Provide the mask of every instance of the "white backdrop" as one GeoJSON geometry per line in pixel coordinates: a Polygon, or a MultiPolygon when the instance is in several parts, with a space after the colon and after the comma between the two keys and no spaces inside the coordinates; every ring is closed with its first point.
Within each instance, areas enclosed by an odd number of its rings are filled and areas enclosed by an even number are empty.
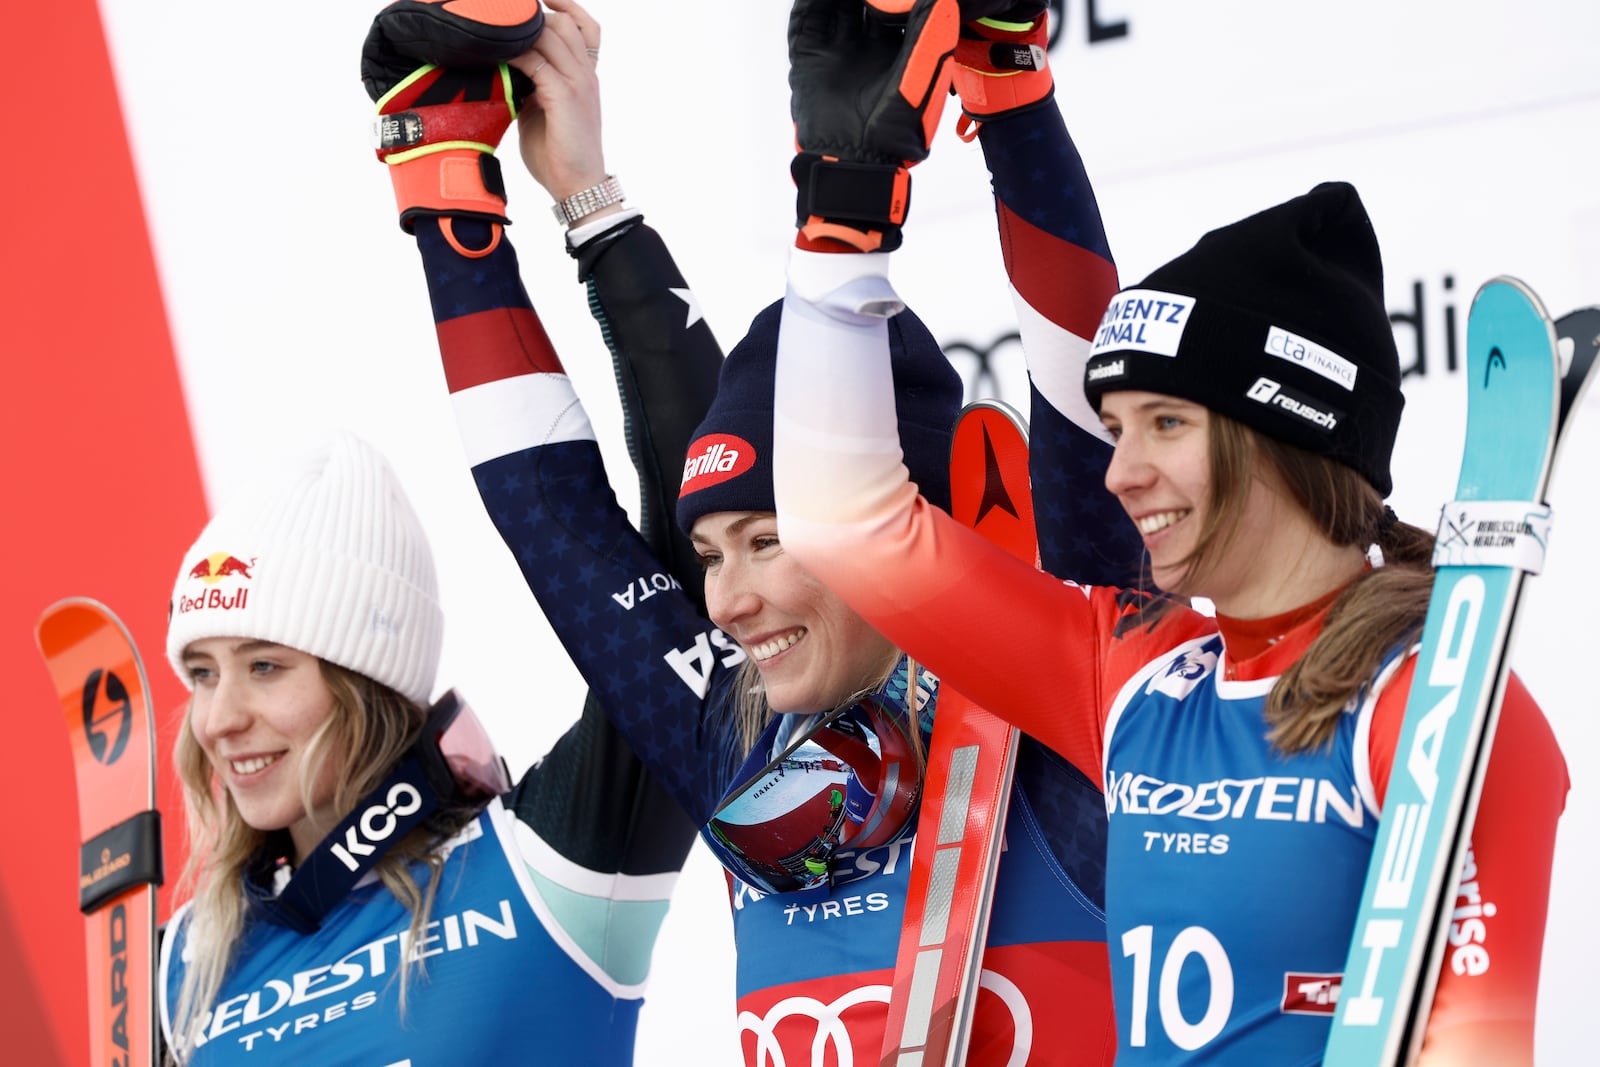
{"type": "MultiPolygon", "coordinates": [[[[1209,229],[1336,177],[1356,183],[1381,235],[1403,361],[1418,365],[1396,463],[1396,510],[1425,526],[1452,489],[1461,428],[1459,374],[1450,371],[1474,288],[1493,273],[1516,273],[1543,294],[1553,314],[1600,300],[1599,66],[1600,6],[1584,0],[1426,0],[1304,5],[1261,0],[1067,0],[1063,36],[1053,53],[1061,100],[1092,173],[1124,281],[1135,280],[1209,229]]],[[[388,179],[367,148],[370,107],[356,75],[359,44],[377,4],[252,5],[101,0],[211,503],[217,506],[267,460],[336,425],[366,435],[390,454],[421,512],[439,558],[448,624],[442,682],[459,686],[487,719],[515,769],[536,760],[579,710],[582,689],[480,509],[455,436],[414,249],[396,226],[388,179]]],[[[609,165],[669,243],[725,348],[780,287],[792,222],[783,2],[591,0],[605,28],[602,61],[609,165]]],[[[1552,490],[1559,528],[1550,569],[1532,584],[1516,663],[1555,724],[1575,779],[1557,855],[1539,1034],[1541,1063],[1577,1062],[1585,1042],[1596,940],[1586,892],[1600,877],[1589,843],[1600,839],[1600,789],[1585,771],[1599,745],[1596,695],[1583,661],[1596,631],[1586,608],[1600,590],[1581,532],[1600,523],[1588,460],[1600,447],[1600,396],[1591,398],[1552,490]]],[[[1012,327],[980,153],[947,133],[916,177],[915,211],[894,278],[941,340],[988,345],[1012,327]]],[[[704,852],[696,849],[666,924],[639,1040],[641,1064],[734,1063],[732,958],[722,881],[704,852]]],[[[527,285],[588,406],[624,502],[633,496],[609,365],[543,197],[509,152],[503,153],[527,285]]],[[[1013,345],[997,358],[1006,394],[1025,399],[1013,345]]]]}

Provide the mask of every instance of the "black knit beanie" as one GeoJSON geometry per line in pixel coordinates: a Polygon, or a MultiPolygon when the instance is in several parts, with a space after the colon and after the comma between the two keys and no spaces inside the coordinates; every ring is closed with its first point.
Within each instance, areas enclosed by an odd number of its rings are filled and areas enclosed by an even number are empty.
{"type": "MultiPolygon", "coordinates": [[[[782,300],[762,310],[724,362],[715,399],[689,445],[677,508],[678,524],[687,533],[702,515],[726,511],[774,511],[775,505],[771,462],[775,365],[782,300]]],[[[888,335],[900,441],[910,476],[923,495],[942,510],[950,507],[948,467],[953,427],[962,402],[962,383],[933,337],[909,309],[888,319],[888,335]]]]}
{"type": "Polygon", "coordinates": [[[1404,402],[1398,356],[1384,299],[1381,257],[1371,222],[1353,185],[1324,182],[1306,194],[1206,234],[1189,250],[1114,297],[1098,328],[1085,373],[1085,392],[1096,410],[1108,390],[1141,390],[1182,397],[1228,416],[1268,436],[1339,461],[1363,475],[1385,497],[1391,492],[1390,460],[1404,402]]]}

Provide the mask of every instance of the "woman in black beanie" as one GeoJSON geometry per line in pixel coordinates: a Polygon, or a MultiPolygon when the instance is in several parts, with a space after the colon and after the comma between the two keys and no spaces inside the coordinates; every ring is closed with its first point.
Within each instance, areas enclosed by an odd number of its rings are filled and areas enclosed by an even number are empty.
{"type": "MultiPolygon", "coordinates": [[[[1021,565],[924,503],[908,489],[890,436],[876,431],[889,408],[874,310],[851,298],[869,278],[890,307],[882,255],[837,255],[821,287],[797,259],[779,348],[774,471],[784,547],[884,633],[965,694],[1051,746],[1103,788],[1110,824],[1106,887],[1108,940],[1118,1021],[1118,1064],[1321,1062],[1392,762],[1431,584],[1431,535],[1398,521],[1384,503],[1402,398],[1374,231],[1353,187],[1333,183],[1219,230],[1111,302],[1080,364],[1085,429],[1094,416],[1117,445],[1104,479],[1143,538],[1152,590],[1066,585],[1021,565]],[[1190,610],[1182,597],[1212,599],[1215,619],[1190,610]]],[[[1545,717],[1514,675],[1510,681],[1451,926],[1423,1058],[1436,1065],[1530,1063],[1536,991],[1555,829],[1569,779],[1545,717]]],[[[1028,349],[1036,386],[1066,376],[1028,349]]]]}

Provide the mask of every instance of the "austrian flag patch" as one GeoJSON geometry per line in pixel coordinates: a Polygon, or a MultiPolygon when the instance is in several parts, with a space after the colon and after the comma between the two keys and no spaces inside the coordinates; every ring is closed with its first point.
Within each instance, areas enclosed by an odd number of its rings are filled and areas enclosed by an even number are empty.
{"type": "Polygon", "coordinates": [[[1304,974],[1286,973],[1280,1009],[1283,1013],[1333,1016],[1336,1010],[1341,988],[1342,974],[1304,974]]]}

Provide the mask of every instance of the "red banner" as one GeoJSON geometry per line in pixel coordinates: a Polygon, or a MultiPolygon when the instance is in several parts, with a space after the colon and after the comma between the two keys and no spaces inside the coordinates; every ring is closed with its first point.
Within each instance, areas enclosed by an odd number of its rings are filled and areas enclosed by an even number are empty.
{"type": "MultiPolygon", "coordinates": [[[[8,10],[9,59],[0,68],[0,96],[27,113],[26,132],[13,138],[0,171],[0,203],[6,206],[0,298],[0,347],[7,387],[6,417],[0,420],[5,510],[4,597],[0,604],[0,667],[9,684],[8,743],[0,746],[0,773],[12,810],[9,848],[0,849],[0,980],[8,1062],[70,1065],[88,1062],[82,917],[77,910],[78,830],[72,763],[55,696],[33,643],[33,624],[45,606],[67,595],[88,595],[104,601],[126,621],[145,656],[159,717],[160,805],[166,820],[168,881],[174,880],[183,858],[181,802],[168,757],[185,694],[163,657],[167,603],[179,557],[205,521],[205,501],[151,246],[98,8],[94,0],[61,0],[8,10]]],[[[171,911],[171,885],[162,892],[161,916],[171,911]]]]}

